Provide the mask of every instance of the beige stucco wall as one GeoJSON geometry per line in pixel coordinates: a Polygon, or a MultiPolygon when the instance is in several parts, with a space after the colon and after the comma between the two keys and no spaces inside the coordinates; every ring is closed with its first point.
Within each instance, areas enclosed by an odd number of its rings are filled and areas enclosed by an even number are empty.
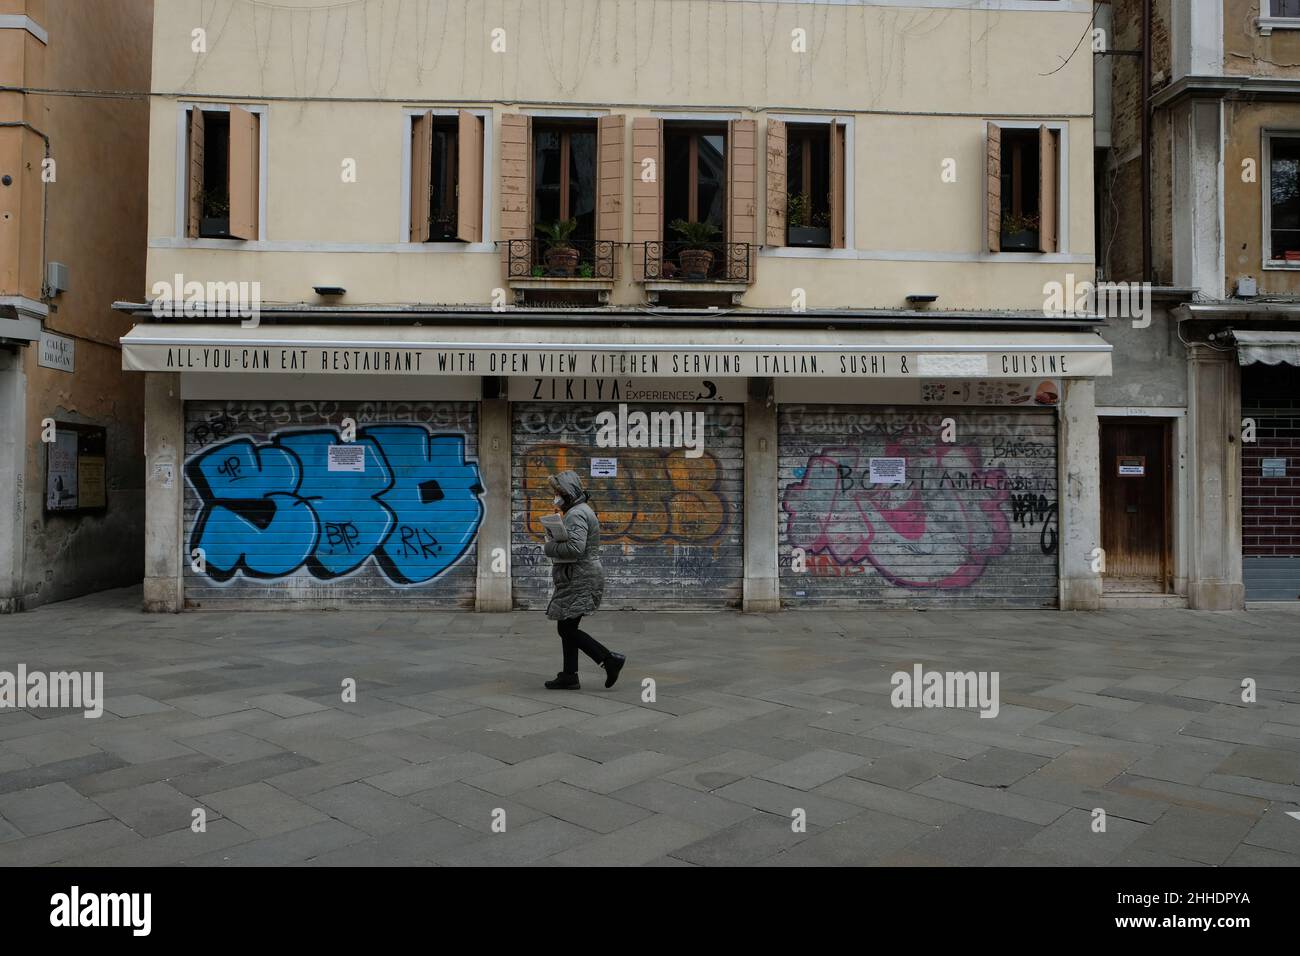
{"type": "Polygon", "coordinates": [[[1260,15],[1260,0],[1222,0],[1224,11],[1224,72],[1231,74],[1282,77],[1300,77],[1300,30],[1276,29],[1269,35],[1261,35],[1255,21],[1260,15]]]}
{"type": "MultiPolygon", "coordinates": [[[[689,110],[760,119],[771,113],[809,111],[853,117],[854,252],[827,259],[761,258],[745,306],[789,308],[793,287],[808,289],[810,307],[895,307],[908,292],[937,292],[941,308],[1041,308],[1045,281],[1092,278],[1091,58],[1085,50],[1061,68],[1089,22],[1091,5],[1079,2],[1065,12],[689,0],[669,4],[638,0],[521,4],[460,0],[435,5],[364,2],[316,12],[221,1],[173,0],[159,10],[154,33],[154,89],[161,94],[151,104],[148,283],[135,294],[144,297],[156,280],[260,280],[263,301],[314,301],[313,284],[346,286],[345,304],[387,302],[486,303],[503,280],[495,253],[395,252],[404,200],[400,184],[406,109],[421,105],[480,107],[500,112],[547,107],[614,111],[630,116],[689,110]],[[196,248],[176,234],[179,103],[197,96],[267,105],[267,247],[196,248]],[[1017,118],[1067,123],[1069,186],[1068,253],[1034,262],[984,254],[984,121],[1017,118]],[[339,172],[345,157],[357,160],[358,182],[343,183],[339,172]],[[807,30],[807,54],[791,52],[791,30],[807,30]],[[192,30],[206,29],[207,54],[192,53],[192,30]],[[941,182],[942,162],[957,162],[957,183],[941,182]],[[506,53],[492,53],[492,29],[503,28],[506,53]],[[391,246],[365,252],[358,243],[391,246]]],[[[614,302],[639,303],[642,291],[628,281],[614,292],[614,302]]]]}
{"type": "MultiPolygon", "coordinates": [[[[75,339],[75,370],[72,374],[39,366],[36,345],[25,349],[24,370],[27,380],[27,437],[25,602],[28,606],[141,579],[143,530],[142,377],[122,371],[118,338],[130,328],[130,320],[110,308],[112,301],[135,294],[144,274],[148,108],[146,100],[45,96],[38,125],[49,135],[57,179],[49,185],[46,259],[68,264],[71,288],[53,298],[46,329],[75,339]],[[101,515],[46,515],[43,506],[47,463],[40,424],[45,418],[107,427],[107,510],[101,515]]],[[[39,22],[49,33],[50,43],[44,50],[44,73],[50,88],[147,90],[152,0],[50,0],[39,22]]]]}

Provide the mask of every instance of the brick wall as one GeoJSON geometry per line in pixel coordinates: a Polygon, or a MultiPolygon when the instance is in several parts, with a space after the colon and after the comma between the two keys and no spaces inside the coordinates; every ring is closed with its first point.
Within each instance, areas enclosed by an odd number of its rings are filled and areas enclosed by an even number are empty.
{"type": "Polygon", "coordinates": [[[1248,557],[1300,557],[1300,370],[1288,365],[1271,367],[1255,365],[1243,369],[1242,416],[1256,421],[1256,442],[1242,444],[1243,554],[1248,557]],[[1262,463],[1264,458],[1286,458],[1286,478],[1262,478],[1262,463]]]}

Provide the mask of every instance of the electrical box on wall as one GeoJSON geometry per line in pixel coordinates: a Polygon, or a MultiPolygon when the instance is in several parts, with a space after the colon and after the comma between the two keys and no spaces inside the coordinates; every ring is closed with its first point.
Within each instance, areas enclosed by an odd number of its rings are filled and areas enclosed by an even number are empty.
{"type": "Polygon", "coordinates": [[[46,267],[46,280],[47,294],[51,296],[56,295],[69,289],[69,270],[66,264],[54,261],[49,261],[46,267]]]}
{"type": "Polygon", "coordinates": [[[1258,289],[1257,280],[1251,276],[1242,276],[1237,279],[1236,286],[1236,296],[1240,298],[1252,298],[1258,295],[1258,289]]]}

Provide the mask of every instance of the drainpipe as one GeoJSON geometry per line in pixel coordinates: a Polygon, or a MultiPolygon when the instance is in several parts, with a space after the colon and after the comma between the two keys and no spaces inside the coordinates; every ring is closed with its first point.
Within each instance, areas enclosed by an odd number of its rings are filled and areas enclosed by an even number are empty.
{"type": "Polygon", "coordinates": [[[1152,189],[1151,156],[1152,141],[1150,100],[1151,94],[1152,0],[1143,0],[1141,51],[1141,158],[1142,164],[1141,195],[1142,257],[1142,278],[1145,283],[1153,283],[1152,242],[1152,189]]]}

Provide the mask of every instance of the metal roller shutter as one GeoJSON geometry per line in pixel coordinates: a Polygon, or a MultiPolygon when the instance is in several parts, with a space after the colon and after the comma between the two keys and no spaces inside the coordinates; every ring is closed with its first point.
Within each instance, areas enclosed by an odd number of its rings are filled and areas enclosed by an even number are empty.
{"type": "Polygon", "coordinates": [[[483,512],[477,457],[477,403],[465,402],[195,401],[186,402],[185,497],[185,600],[188,607],[235,608],[301,606],[315,608],[372,606],[473,608],[476,582],[475,543],[483,512]],[[343,444],[340,433],[345,417],[356,421],[355,442],[343,444]],[[202,551],[202,571],[189,559],[196,548],[202,551]]]}
{"type": "MultiPolygon", "coordinates": [[[[605,609],[713,609],[740,606],[743,572],[743,405],[654,406],[654,412],[705,413],[703,455],[688,459],[683,448],[601,448],[596,445],[596,417],[602,411],[619,412],[616,404],[517,404],[513,406],[512,555],[514,601],[518,608],[546,608],[551,590],[551,561],[543,554],[540,517],[554,511],[546,479],[553,473],[571,469],[582,475],[602,524],[602,558],[607,580],[605,609]],[[590,478],[592,456],[617,458],[617,477],[590,478]]],[[[630,410],[651,410],[649,406],[629,405],[630,410]]]]}
{"type": "Polygon", "coordinates": [[[1005,409],[925,408],[831,405],[782,405],[779,410],[779,532],[782,605],[793,607],[921,606],[926,607],[1052,607],[1058,605],[1057,520],[1057,432],[1054,412],[1005,409]],[[905,483],[893,486],[871,483],[871,458],[905,458],[905,483]],[[954,419],[953,442],[943,441],[944,418],[954,419]],[[806,571],[795,571],[795,548],[802,549],[806,571]]]}

